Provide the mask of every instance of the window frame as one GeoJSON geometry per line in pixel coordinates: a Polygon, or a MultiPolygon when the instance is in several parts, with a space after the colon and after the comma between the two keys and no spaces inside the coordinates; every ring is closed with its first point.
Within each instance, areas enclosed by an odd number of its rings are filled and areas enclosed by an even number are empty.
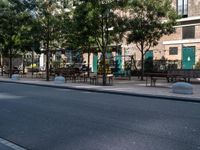
{"type": "Polygon", "coordinates": [[[169,47],[169,55],[178,55],[178,47],[169,47]]]}
{"type": "Polygon", "coordinates": [[[176,8],[177,14],[183,18],[184,18],[188,17],[188,9],[189,3],[188,5],[188,0],[176,0],[176,8]],[[181,2],[181,13],[179,10],[179,2],[181,2]],[[186,5],[186,10],[185,8],[186,5]]]}
{"type": "Polygon", "coordinates": [[[182,39],[195,39],[195,31],[196,31],[196,28],[194,24],[193,26],[185,26],[185,27],[182,27],[182,39]],[[185,28],[190,28],[191,30],[185,28]],[[190,33],[190,34],[187,34],[190,33]],[[186,31],[184,32],[184,31],[186,31]],[[185,30],[184,29],[185,29],[185,30]],[[189,35],[189,36],[188,36],[189,35]]]}

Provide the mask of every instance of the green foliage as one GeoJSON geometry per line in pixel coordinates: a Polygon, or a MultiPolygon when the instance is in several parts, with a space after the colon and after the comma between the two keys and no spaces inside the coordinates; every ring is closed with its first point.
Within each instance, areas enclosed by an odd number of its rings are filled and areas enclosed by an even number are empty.
{"type": "Polygon", "coordinates": [[[34,47],[31,45],[37,45],[37,49],[35,50],[39,50],[39,37],[37,41],[35,37],[34,35],[33,37],[33,27],[34,19],[31,13],[31,10],[27,7],[29,3],[28,2],[30,1],[26,1],[8,0],[0,3],[1,7],[1,16],[2,20],[0,24],[1,31],[0,35],[1,39],[0,42],[3,48],[2,47],[2,52],[6,55],[14,55],[20,53],[20,51],[30,50],[30,47],[34,47]]]}
{"type": "Polygon", "coordinates": [[[74,19],[76,23],[76,29],[78,36],[81,40],[81,42],[86,43],[92,43],[93,45],[97,45],[102,52],[109,44],[113,43],[113,41],[117,36],[119,32],[118,33],[117,27],[119,26],[118,22],[120,17],[117,15],[115,11],[119,8],[119,4],[117,1],[103,0],[105,1],[99,0],[86,0],[88,1],[83,1],[81,4],[76,7],[75,12],[74,19]]]}
{"type": "Polygon", "coordinates": [[[128,31],[128,43],[135,43],[137,47],[141,53],[142,67],[142,77],[143,79],[144,67],[144,56],[148,50],[152,47],[157,46],[158,42],[163,35],[168,35],[174,32],[175,32],[175,28],[177,16],[176,12],[172,7],[172,1],[170,0],[133,0],[128,2],[128,10],[130,14],[129,18],[126,23],[128,31]]]}
{"type": "Polygon", "coordinates": [[[198,61],[195,65],[195,69],[200,69],[200,60],[198,60],[198,61]]]}
{"type": "Polygon", "coordinates": [[[92,44],[93,46],[95,42],[94,35],[94,31],[95,29],[91,19],[92,19],[92,7],[91,3],[87,2],[89,3],[83,3],[77,6],[74,12],[73,21],[74,19],[73,26],[73,32],[76,33],[72,36],[75,38],[71,38],[79,45],[76,46],[84,48],[89,49],[89,46],[90,48],[92,44]]]}
{"type": "Polygon", "coordinates": [[[132,17],[133,18],[129,20],[129,24],[128,28],[131,32],[128,36],[128,43],[134,42],[141,45],[142,44],[147,47],[147,49],[152,46],[152,47],[157,45],[160,38],[164,35],[168,35],[174,32],[175,30],[174,25],[176,25],[176,20],[177,16],[171,5],[171,0],[160,0],[162,1],[154,0],[133,0],[130,4],[130,10],[132,17]]]}

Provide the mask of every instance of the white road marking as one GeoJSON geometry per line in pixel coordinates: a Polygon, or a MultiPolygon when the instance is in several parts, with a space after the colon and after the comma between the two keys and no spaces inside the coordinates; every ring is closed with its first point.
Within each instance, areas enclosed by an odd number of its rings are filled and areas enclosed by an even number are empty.
{"type": "Polygon", "coordinates": [[[24,96],[19,96],[5,93],[0,93],[0,99],[15,99],[22,98],[24,96]]]}
{"type": "Polygon", "coordinates": [[[90,94],[95,92],[88,92],[90,91],[84,92],[86,91],[80,93],[90,94]]]}
{"type": "Polygon", "coordinates": [[[63,92],[73,91],[70,89],[55,89],[58,91],[65,91],[63,92]]]}
{"type": "Polygon", "coordinates": [[[14,150],[27,150],[15,144],[1,138],[0,139],[0,143],[4,145],[13,149],[14,150]]]}

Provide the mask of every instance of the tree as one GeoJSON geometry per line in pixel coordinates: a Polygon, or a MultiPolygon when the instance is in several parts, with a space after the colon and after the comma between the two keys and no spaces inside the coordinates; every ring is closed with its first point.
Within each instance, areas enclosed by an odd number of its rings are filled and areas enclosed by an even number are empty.
{"type": "Polygon", "coordinates": [[[1,40],[0,42],[3,48],[2,50],[3,54],[9,56],[9,74],[11,78],[12,72],[12,59],[15,54],[19,52],[19,46],[21,42],[20,38],[21,36],[20,28],[21,28],[26,25],[24,25],[24,24],[29,16],[27,12],[27,10],[24,4],[24,1],[10,0],[6,0],[1,2],[1,21],[0,25],[1,31],[1,40]]]}
{"type": "Polygon", "coordinates": [[[89,78],[90,74],[90,69],[89,71],[90,65],[90,59],[91,47],[95,45],[94,32],[95,29],[92,22],[91,21],[91,17],[89,13],[92,11],[91,3],[89,3],[85,2],[80,5],[77,6],[74,12],[73,19],[73,33],[75,33],[73,36],[73,41],[75,41],[77,47],[80,47],[80,49],[85,50],[87,51],[88,55],[88,64],[87,69],[88,67],[88,72],[87,74],[89,78]]]}
{"type": "Polygon", "coordinates": [[[162,36],[172,34],[175,30],[174,25],[175,27],[176,23],[177,15],[175,11],[172,7],[172,1],[170,0],[133,0],[128,3],[128,10],[130,14],[127,22],[128,26],[127,25],[128,37],[127,42],[130,43],[135,43],[138,49],[141,53],[141,80],[143,80],[144,72],[144,57],[151,47],[153,47],[157,45],[162,36]]]}
{"type": "MultiPolygon", "coordinates": [[[[40,27],[37,21],[37,20],[30,18],[28,19],[27,17],[27,20],[20,29],[19,31],[20,33],[20,37],[19,35],[20,42],[18,46],[20,50],[23,54],[23,74],[25,71],[25,61],[24,63],[25,54],[28,52],[32,52],[32,63],[33,65],[33,60],[34,52],[39,53],[41,53],[41,48],[40,50],[41,44],[40,45],[41,39],[41,37],[39,33],[40,33],[40,27]]],[[[33,67],[32,69],[32,76],[33,74],[33,67]]]]}
{"type": "Polygon", "coordinates": [[[30,1],[24,0],[19,1],[17,0],[5,0],[0,3],[1,7],[1,16],[2,20],[0,24],[1,32],[0,34],[1,40],[0,42],[3,48],[2,49],[2,53],[5,55],[9,56],[10,60],[10,70],[10,78],[12,74],[12,58],[17,54],[24,53],[27,51],[31,51],[31,48],[35,47],[35,51],[39,52],[40,42],[40,36],[36,36],[39,30],[35,30],[36,24],[35,16],[34,16],[32,12],[34,4],[35,4],[34,0],[28,0],[30,1]]]}
{"type": "MultiPolygon", "coordinates": [[[[118,21],[120,17],[117,15],[116,11],[121,5],[118,4],[122,3],[117,1],[111,0],[89,0],[85,0],[79,5],[82,5],[83,9],[82,8],[83,11],[80,10],[79,15],[81,14],[85,17],[80,18],[81,22],[79,26],[82,27],[83,32],[82,36],[85,32],[87,37],[86,37],[86,41],[83,41],[83,43],[89,43],[91,44],[94,39],[95,45],[97,45],[102,54],[102,63],[103,69],[102,73],[103,77],[103,85],[106,85],[106,53],[108,49],[109,44],[114,43],[114,38],[116,38],[119,32],[118,31],[116,27],[118,24],[119,26],[118,21]]],[[[85,40],[84,38],[80,38],[84,40],[85,40]]],[[[79,8],[78,6],[77,9],[79,8]]]]}
{"type": "Polygon", "coordinates": [[[65,45],[66,41],[64,34],[64,23],[66,23],[68,19],[68,15],[64,10],[64,8],[61,2],[63,1],[59,0],[61,1],[56,0],[52,0],[46,1],[42,0],[38,0],[35,4],[35,14],[36,18],[39,22],[41,29],[40,34],[42,38],[43,46],[45,47],[46,59],[46,80],[49,81],[49,67],[50,63],[49,60],[50,50],[58,48],[64,45],[65,45]]]}

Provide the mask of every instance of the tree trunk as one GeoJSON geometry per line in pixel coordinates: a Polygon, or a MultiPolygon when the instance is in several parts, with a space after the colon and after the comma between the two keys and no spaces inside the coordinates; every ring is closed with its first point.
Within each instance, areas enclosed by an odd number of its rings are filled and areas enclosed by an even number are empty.
{"type": "Polygon", "coordinates": [[[34,55],[34,51],[32,49],[32,79],[33,77],[34,72],[33,67],[34,55]]]}
{"type": "Polygon", "coordinates": [[[12,49],[8,50],[10,51],[9,54],[9,76],[11,79],[12,75],[12,49]]]}
{"type": "Polygon", "coordinates": [[[144,44],[145,43],[141,42],[141,80],[145,80],[143,79],[144,75],[144,44]]]}
{"type": "Polygon", "coordinates": [[[25,74],[25,51],[23,54],[23,62],[22,69],[22,73],[25,74]]]}
{"type": "Polygon", "coordinates": [[[141,61],[141,80],[145,80],[143,79],[144,75],[144,56],[142,52],[141,61]]]}
{"type": "Polygon", "coordinates": [[[46,81],[49,81],[49,43],[47,43],[46,56],[46,81]]]}
{"type": "Polygon", "coordinates": [[[102,51],[103,58],[102,56],[103,60],[102,64],[103,70],[103,84],[105,87],[106,83],[106,57],[105,59],[106,50],[104,46],[103,49],[103,53],[102,51]]]}
{"type": "Polygon", "coordinates": [[[87,68],[88,68],[87,72],[88,78],[90,75],[90,47],[88,50],[88,64],[87,68]]]}
{"type": "Polygon", "coordinates": [[[49,23],[50,25],[49,16],[47,16],[47,36],[46,43],[47,41],[46,55],[46,81],[49,81],[49,49],[50,35],[50,27],[49,23]]]}
{"type": "Polygon", "coordinates": [[[3,54],[1,54],[1,71],[2,69],[1,74],[3,77],[4,72],[3,68],[4,70],[4,65],[3,54]]]}

